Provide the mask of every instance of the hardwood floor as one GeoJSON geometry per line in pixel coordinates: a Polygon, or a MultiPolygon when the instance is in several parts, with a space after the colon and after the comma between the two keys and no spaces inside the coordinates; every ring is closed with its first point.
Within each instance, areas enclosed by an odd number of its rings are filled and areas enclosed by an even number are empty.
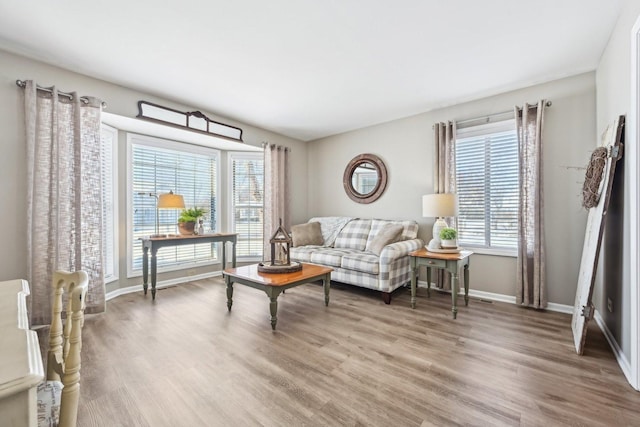
{"type": "Polygon", "coordinates": [[[225,289],[221,279],[210,279],[159,290],[155,304],[141,293],[125,295],[108,302],[108,313],[87,317],[83,333],[81,395],[78,426],[384,426],[507,425],[538,426],[576,425],[603,426],[640,425],[640,394],[628,385],[597,325],[590,326],[584,357],[574,354],[569,315],[528,310],[504,303],[486,303],[472,298],[467,308],[460,298],[458,319],[451,320],[450,295],[433,292],[429,300],[424,289],[419,290],[417,308],[412,311],[408,289],[395,291],[391,305],[385,305],[377,292],[332,283],[330,305],[324,307],[322,285],[313,284],[292,288],[279,297],[277,331],[271,331],[268,298],[263,292],[236,284],[232,311],[227,313],[225,289]]]}

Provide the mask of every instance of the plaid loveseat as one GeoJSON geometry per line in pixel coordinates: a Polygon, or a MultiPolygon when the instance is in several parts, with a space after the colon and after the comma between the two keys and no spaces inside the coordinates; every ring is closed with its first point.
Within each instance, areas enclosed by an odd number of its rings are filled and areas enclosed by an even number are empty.
{"type": "Polygon", "coordinates": [[[308,222],[319,222],[324,240],[323,246],[300,246],[291,248],[291,259],[296,261],[322,265],[333,268],[331,280],[381,291],[384,302],[389,305],[391,292],[411,280],[409,253],[422,247],[424,242],[417,238],[418,224],[414,220],[398,221],[341,217],[315,217],[308,222]],[[374,238],[384,225],[389,223],[402,225],[403,229],[399,240],[384,247],[379,256],[367,250],[374,238]]]}

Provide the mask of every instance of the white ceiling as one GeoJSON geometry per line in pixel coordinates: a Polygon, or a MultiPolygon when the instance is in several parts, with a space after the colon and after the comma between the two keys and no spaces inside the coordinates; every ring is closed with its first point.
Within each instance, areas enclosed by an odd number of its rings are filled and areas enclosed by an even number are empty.
{"type": "Polygon", "coordinates": [[[303,140],[314,139],[595,69],[625,0],[447,0],[185,0],[66,0],[48,1],[0,0],[0,48],[108,81],[184,103],[188,105],[303,140]]]}

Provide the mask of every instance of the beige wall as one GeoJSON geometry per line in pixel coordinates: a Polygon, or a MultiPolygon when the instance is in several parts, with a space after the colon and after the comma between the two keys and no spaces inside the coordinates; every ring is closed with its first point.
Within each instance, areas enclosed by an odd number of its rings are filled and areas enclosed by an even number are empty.
{"type": "MultiPolygon", "coordinates": [[[[630,221],[638,221],[638,218],[630,218],[628,184],[630,178],[629,171],[639,166],[632,163],[630,158],[624,157],[621,163],[623,170],[615,183],[619,190],[612,202],[611,214],[605,230],[605,238],[603,250],[603,257],[594,292],[594,303],[627,359],[630,360],[630,327],[630,273],[632,262],[637,264],[638,260],[631,260],[629,254],[630,249],[629,228],[630,221]],[[613,300],[613,313],[607,310],[607,298],[613,300]],[[607,233],[611,228],[618,229],[621,234],[607,233]]],[[[640,2],[629,0],[621,14],[597,69],[596,79],[597,85],[597,135],[601,134],[612,121],[620,115],[627,115],[631,105],[631,29],[640,15],[640,2]]]]}
{"type": "MultiPolygon", "coordinates": [[[[586,212],[582,209],[580,196],[585,166],[595,145],[596,126],[595,105],[595,73],[584,74],[430,112],[314,141],[309,146],[309,215],[345,215],[395,219],[406,218],[420,222],[420,238],[430,240],[433,219],[421,218],[421,196],[433,191],[433,159],[434,145],[432,127],[433,123],[452,119],[461,120],[511,110],[514,106],[544,98],[551,100],[554,104],[546,112],[544,138],[544,165],[547,254],[547,277],[549,302],[573,305],[586,222],[586,212]],[[383,159],[389,171],[389,184],[385,193],[375,204],[361,205],[351,201],[343,191],[342,176],[344,168],[353,157],[364,152],[374,153],[383,159]]],[[[478,255],[472,258],[471,287],[475,290],[515,296],[515,258],[478,255]]]]}
{"type": "MultiPolygon", "coordinates": [[[[5,52],[0,50],[0,128],[0,144],[3,153],[0,157],[0,182],[4,183],[0,188],[0,222],[3,226],[3,243],[0,247],[0,280],[26,277],[26,183],[26,156],[24,130],[23,98],[22,91],[15,84],[16,79],[31,79],[43,86],[55,85],[62,91],[76,91],[80,94],[97,96],[108,103],[107,112],[134,118],[137,114],[137,102],[142,99],[184,111],[202,110],[198,105],[184,105],[68,71],[5,52]]],[[[243,128],[243,140],[248,144],[259,146],[264,141],[292,147],[292,176],[297,178],[291,182],[293,205],[292,213],[293,221],[302,222],[308,218],[307,205],[307,143],[296,140],[219,116],[203,110],[209,117],[243,128]]],[[[120,281],[108,284],[107,291],[142,283],[141,278],[126,279],[126,182],[122,178],[119,183],[120,257],[120,281]]],[[[121,135],[119,149],[119,177],[126,177],[126,153],[123,135],[121,135]]],[[[158,279],[164,280],[185,275],[184,271],[160,275],[158,279]]],[[[221,160],[223,184],[226,177],[226,157],[221,160]]],[[[210,267],[190,271],[195,274],[211,271],[210,267]]],[[[222,228],[225,223],[223,217],[222,228]]]]}

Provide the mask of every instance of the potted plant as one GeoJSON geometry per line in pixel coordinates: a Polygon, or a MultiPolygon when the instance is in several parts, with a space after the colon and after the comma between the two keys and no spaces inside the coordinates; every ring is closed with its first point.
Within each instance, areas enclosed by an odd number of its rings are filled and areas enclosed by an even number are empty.
{"type": "Polygon", "coordinates": [[[447,249],[453,249],[457,248],[457,230],[453,228],[447,227],[441,230],[439,234],[441,242],[441,247],[447,249]]]}
{"type": "Polygon", "coordinates": [[[195,225],[196,225],[198,218],[204,214],[204,209],[193,207],[195,208],[183,209],[178,219],[178,225],[179,233],[185,235],[190,235],[194,234],[195,225]]]}

